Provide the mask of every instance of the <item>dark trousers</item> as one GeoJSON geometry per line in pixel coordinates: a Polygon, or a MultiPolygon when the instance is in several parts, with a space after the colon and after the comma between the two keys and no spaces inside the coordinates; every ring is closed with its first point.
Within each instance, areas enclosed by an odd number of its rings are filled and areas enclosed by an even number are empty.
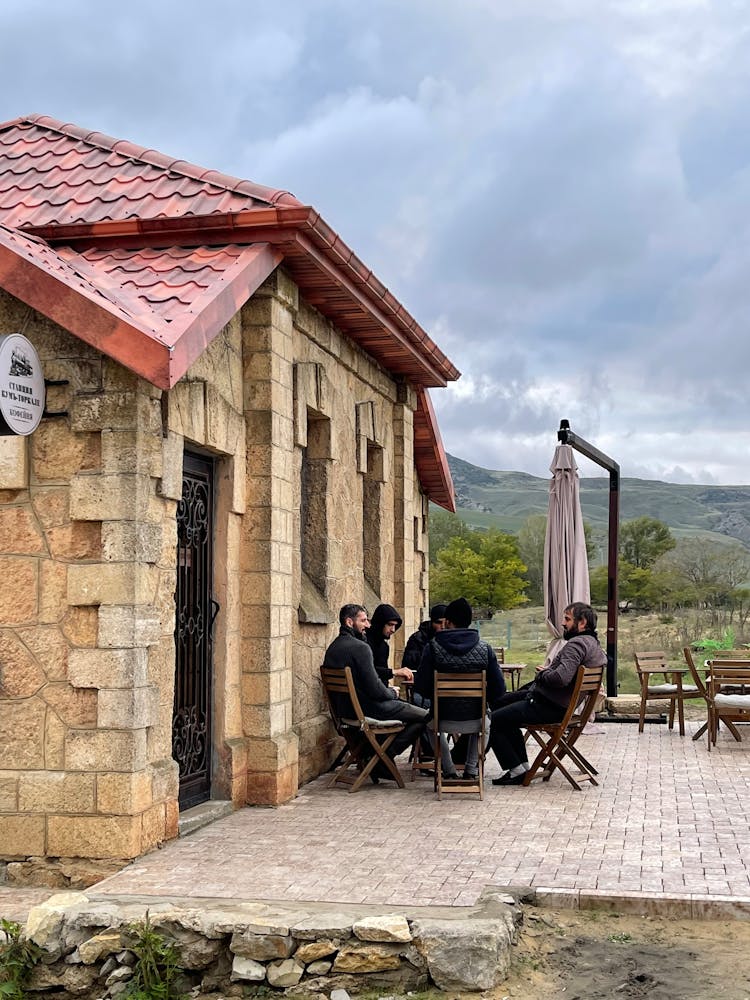
{"type": "Polygon", "coordinates": [[[389,747],[387,752],[390,757],[395,758],[406,749],[412,745],[423,729],[429,714],[427,710],[416,705],[400,700],[394,700],[387,707],[388,718],[397,719],[405,723],[405,729],[399,733],[389,747]]]}
{"type": "Polygon", "coordinates": [[[559,722],[565,714],[565,708],[548,701],[526,696],[526,691],[522,697],[492,711],[489,741],[489,745],[504,770],[510,770],[523,763],[528,763],[525,741],[522,730],[529,723],[559,722]]]}

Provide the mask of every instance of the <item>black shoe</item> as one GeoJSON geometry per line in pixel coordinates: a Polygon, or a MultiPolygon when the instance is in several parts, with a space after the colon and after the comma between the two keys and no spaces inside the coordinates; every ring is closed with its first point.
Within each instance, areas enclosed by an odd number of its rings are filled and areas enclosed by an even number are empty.
{"type": "Polygon", "coordinates": [[[442,780],[446,781],[447,780],[458,780],[458,774],[455,770],[448,773],[442,773],[442,780]]]}
{"type": "Polygon", "coordinates": [[[497,786],[520,785],[523,783],[526,773],[525,771],[520,774],[512,777],[509,772],[500,777],[492,779],[493,785],[497,786]]]}
{"type": "Polygon", "coordinates": [[[462,774],[462,781],[472,781],[476,782],[479,777],[478,773],[473,773],[465,769],[462,774]]]}

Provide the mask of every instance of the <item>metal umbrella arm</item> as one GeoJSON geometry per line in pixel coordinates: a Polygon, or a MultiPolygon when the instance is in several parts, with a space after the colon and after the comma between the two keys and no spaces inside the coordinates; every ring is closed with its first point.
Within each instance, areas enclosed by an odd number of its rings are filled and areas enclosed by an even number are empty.
{"type": "Polygon", "coordinates": [[[607,664],[607,697],[616,697],[618,692],[617,671],[618,595],[619,502],[620,482],[620,468],[618,463],[591,444],[571,431],[569,421],[562,418],[557,434],[558,442],[569,445],[575,450],[609,472],[608,555],[607,618],[606,642],[607,664]]]}

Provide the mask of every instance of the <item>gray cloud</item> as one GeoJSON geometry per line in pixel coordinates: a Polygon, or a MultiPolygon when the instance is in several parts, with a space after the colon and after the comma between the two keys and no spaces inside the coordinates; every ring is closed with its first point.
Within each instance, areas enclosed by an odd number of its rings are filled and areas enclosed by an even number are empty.
{"type": "Polygon", "coordinates": [[[486,467],[515,468],[546,476],[559,418],[620,461],[625,475],[711,482],[747,482],[747,408],[743,383],[749,358],[750,154],[747,95],[750,82],[750,13],[743,4],[707,4],[689,0],[505,0],[380,0],[356,5],[347,0],[278,0],[277,4],[133,0],[126,6],[77,0],[8,0],[0,13],[3,119],[37,110],[292,192],[315,206],[428,330],[464,373],[463,382],[432,394],[448,450],[486,467]]]}

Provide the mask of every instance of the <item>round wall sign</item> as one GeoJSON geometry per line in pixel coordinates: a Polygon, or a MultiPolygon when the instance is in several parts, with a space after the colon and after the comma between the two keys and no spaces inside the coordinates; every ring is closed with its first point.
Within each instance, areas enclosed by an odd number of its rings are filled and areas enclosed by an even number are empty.
{"type": "Polygon", "coordinates": [[[0,434],[28,435],[35,431],[41,420],[45,405],[45,383],[41,364],[36,349],[26,337],[20,334],[9,334],[0,338],[0,434]]]}

